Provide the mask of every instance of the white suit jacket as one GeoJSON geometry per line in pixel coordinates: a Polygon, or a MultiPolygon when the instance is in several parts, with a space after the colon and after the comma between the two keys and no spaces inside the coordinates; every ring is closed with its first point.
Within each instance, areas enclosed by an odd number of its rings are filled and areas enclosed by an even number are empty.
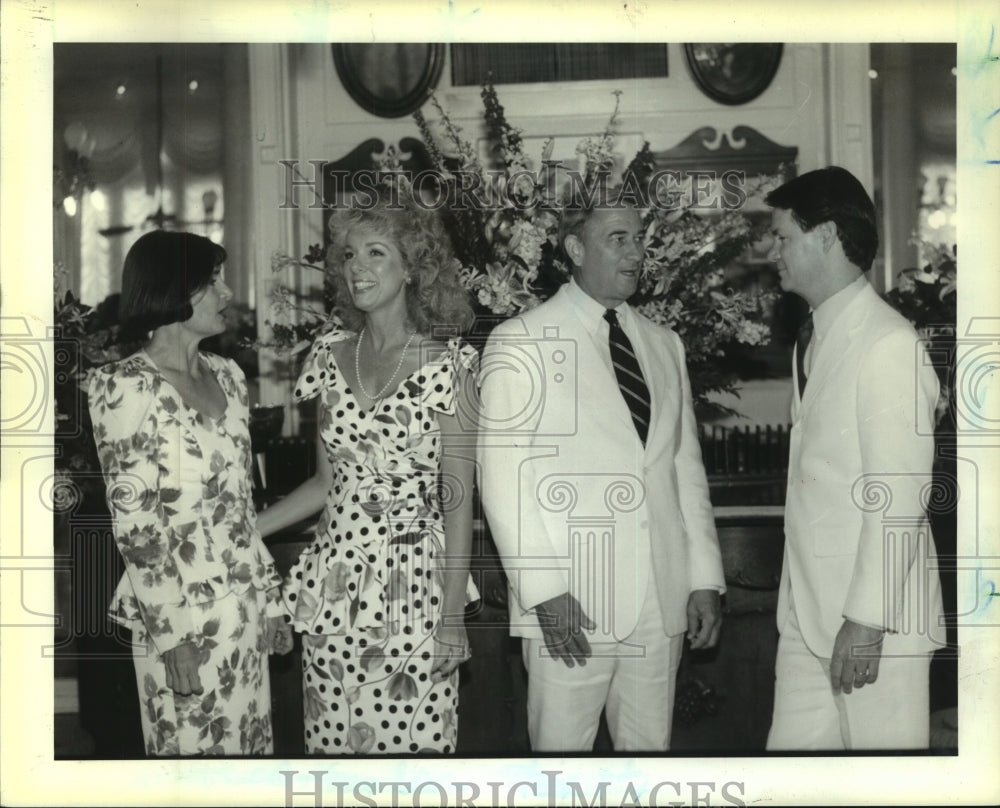
{"type": "Polygon", "coordinates": [[[884,654],[931,649],[944,635],[939,623],[941,596],[934,544],[924,510],[930,484],[934,449],[933,428],[939,381],[913,328],[865,283],[815,349],[803,399],[798,396],[797,363],[793,361],[792,427],[785,518],[785,550],[777,613],[778,629],[784,628],[792,603],[805,643],[818,656],[828,658],[844,618],[887,630],[884,654]]]}
{"type": "Polygon", "coordinates": [[[624,306],[618,309],[637,353],[651,396],[652,414],[646,448],[640,441],[606,355],[607,326],[581,317],[580,290],[567,284],[542,306],[497,325],[485,349],[481,373],[482,405],[479,448],[480,486],[485,513],[511,585],[511,634],[541,638],[533,606],[565,592],[571,592],[598,626],[591,641],[622,640],[633,630],[652,574],[667,636],[687,629],[686,602],[692,589],[713,588],[724,592],[722,564],[696,428],[682,344],[677,336],[624,306]],[[602,328],[596,343],[591,329],[602,328]]]}

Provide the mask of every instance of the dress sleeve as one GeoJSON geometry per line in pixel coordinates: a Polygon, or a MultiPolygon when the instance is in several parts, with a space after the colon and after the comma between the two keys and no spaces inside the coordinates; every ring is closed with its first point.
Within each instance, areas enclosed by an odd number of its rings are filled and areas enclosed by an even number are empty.
{"type": "Polygon", "coordinates": [[[183,593],[183,583],[173,552],[184,541],[183,526],[176,525],[177,512],[174,504],[181,497],[176,463],[167,458],[168,442],[159,429],[159,409],[168,404],[157,396],[150,374],[127,360],[116,367],[98,370],[92,377],[88,399],[98,453],[106,484],[108,505],[114,521],[114,533],[139,610],[139,616],[160,653],[196,637],[196,630],[183,593]]]}
{"type": "Polygon", "coordinates": [[[332,324],[328,330],[318,336],[310,349],[294,389],[294,400],[304,401],[315,397],[330,385],[335,372],[335,362],[331,350],[333,344],[350,338],[352,333],[332,324]]]}
{"type": "Polygon", "coordinates": [[[457,395],[462,384],[478,385],[479,365],[479,354],[473,347],[456,337],[450,340],[439,360],[429,365],[420,394],[421,403],[428,408],[449,415],[455,415],[457,395]]]}

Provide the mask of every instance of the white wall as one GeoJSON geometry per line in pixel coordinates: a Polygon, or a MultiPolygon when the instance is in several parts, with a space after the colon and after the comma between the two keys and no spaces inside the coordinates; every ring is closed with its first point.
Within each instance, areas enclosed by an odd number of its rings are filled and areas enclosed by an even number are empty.
{"type": "MultiPolygon", "coordinates": [[[[750,125],[775,142],[799,147],[799,173],[832,163],[842,164],[872,188],[871,134],[867,44],[830,45],[808,43],[786,45],[779,69],[770,87],[753,102],[737,106],[721,105],[702,94],[688,71],[681,44],[668,44],[669,78],[509,85],[496,88],[509,120],[523,130],[529,152],[539,157],[542,138],[556,136],[555,159],[572,159],[579,138],[602,131],[613,108],[615,90],[623,90],[618,131],[623,161],[627,162],[645,139],[654,151],[671,148],[699,127],[708,125],[729,133],[736,125],[750,125]]],[[[309,178],[309,159],[338,160],[367,138],[375,137],[394,145],[405,136],[420,137],[412,118],[380,119],[358,108],[340,83],[328,44],[250,45],[250,76],[254,135],[253,154],[256,268],[260,317],[265,307],[270,258],[274,249],[300,255],[308,244],[322,241],[320,210],[280,210],[285,172],[277,159],[297,159],[309,178]]],[[[480,87],[451,87],[450,62],[446,61],[437,90],[438,98],[468,138],[484,138],[480,87]]],[[[424,113],[431,119],[434,109],[425,104],[424,113]]],[[[303,207],[310,195],[299,191],[303,207]]]]}

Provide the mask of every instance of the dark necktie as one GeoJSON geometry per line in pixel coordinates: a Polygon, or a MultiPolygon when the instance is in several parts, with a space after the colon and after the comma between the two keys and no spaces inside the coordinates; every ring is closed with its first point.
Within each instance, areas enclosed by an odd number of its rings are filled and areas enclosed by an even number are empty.
{"type": "Polygon", "coordinates": [[[630,411],[637,432],[644,447],[647,439],[650,419],[650,395],[632,345],[622,328],[613,309],[608,309],[603,316],[609,324],[609,345],[612,362],[619,387],[630,411]]]}
{"type": "Polygon", "coordinates": [[[804,391],[807,380],[805,370],[805,354],[813,335],[813,317],[811,311],[799,328],[796,339],[796,356],[798,383],[800,398],[804,395],[804,391]]]}

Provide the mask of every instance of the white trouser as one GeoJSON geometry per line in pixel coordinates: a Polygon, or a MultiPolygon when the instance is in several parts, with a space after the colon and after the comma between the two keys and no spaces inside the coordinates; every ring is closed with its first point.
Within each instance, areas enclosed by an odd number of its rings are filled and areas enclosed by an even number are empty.
{"type": "Polygon", "coordinates": [[[594,635],[588,635],[594,653],[583,666],[567,667],[563,660],[550,657],[543,640],[525,639],[521,645],[528,674],[528,727],[532,750],[540,752],[592,751],[603,707],[616,751],[663,751],[669,749],[676,676],[683,647],[683,634],[667,637],[664,631],[653,581],[651,577],[635,630],[621,642],[594,644],[594,635]]]}
{"type": "Polygon", "coordinates": [[[906,749],[926,749],[929,744],[929,677],[930,653],[892,657],[892,635],[886,635],[876,681],[848,694],[833,692],[830,677],[830,660],[816,656],[808,648],[800,632],[793,607],[780,637],[777,654],[774,712],[766,749],[776,751],[906,749]]]}

